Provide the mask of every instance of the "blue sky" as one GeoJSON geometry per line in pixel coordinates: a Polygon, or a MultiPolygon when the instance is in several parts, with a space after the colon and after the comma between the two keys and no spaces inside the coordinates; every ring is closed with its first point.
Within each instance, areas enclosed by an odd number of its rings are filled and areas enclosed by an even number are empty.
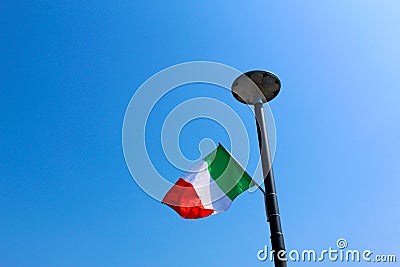
{"type": "MultiPolygon", "coordinates": [[[[262,69],[273,71],[282,80],[282,91],[270,105],[274,115],[277,133],[277,148],[274,167],[287,249],[328,249],[341,237],[346,238],[351,249],[370,249],[376,253],[400,255],[400,231],[399,192],[400,116],[398,76],[400,58],[399,1],[280,1],[181,2],[81,1],[35,1],[29,2],[1,1],[0,6],[1,63],[0,118],[0,266],[272,266],[270,262],[259,262],[255,253],[269,243],[269,231],[266,223],[262,195],[258,192],[241,194],[227,213],[196,221],[186,221],[144,193],[131,177],[124,160],[121,142],[122,123],[127,105],[138,87],[153,74],[171,65],[194,60],[217,61],[243,71],[262,69]]],[[[194,124],[182,132],[181,149],[189,157],[196,158],[199,140],[206,137],[225,143],[229,135],[210,121],[197,122],[216,130],[192,135],[194,124]]],[[[212,86],[200,85],[181,97],[208,96],[231,102],[231,96],[212,86]]],[[[173,182],[179,171],[169,169],[155,147],[153,156],[173,182]]],[[[291,266],[343,265],[338,263],[290,263],[291,266]]],[[[173,107],[177,99],[167,98],[159,108],[173,107]]],[[[245,124],[255,137],[255,128],[250,119],[245,124]]],[[[368,266],[384,265],[370,262],[368,266]]]]}

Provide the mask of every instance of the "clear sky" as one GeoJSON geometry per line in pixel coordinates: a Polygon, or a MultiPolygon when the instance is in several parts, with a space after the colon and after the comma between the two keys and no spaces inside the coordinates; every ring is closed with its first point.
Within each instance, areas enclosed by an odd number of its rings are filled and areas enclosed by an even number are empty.
{"type": "MultiPolygon", "coordinates": [[[[400,95],[398,75],[400,68],[400,3],[394,0],[372,1],[307,1],[155,1],[0,1],[0,8],[0,83],[0,266],[273,266],[270,262],[259,262],[255,253],[269,243],[269,231],[266,223],[262,195],[258,192],[241,194],[226,213],[199,220],[184,221],[170,209],[145,194],[131,177],[124,159],[121,142],[122,124],[127,105],[139,86],[153,74],[171,65],[194,60],[217,61],[243,71],[262,69],[273,71],[282,81],[282,91],[270,106],[276,122],[277,146],[274,166],[283,227],[287,249],[325,249],[336,246],[337,238],[346,238],[351,249],[369,249],[378,254],[395,254],[400,261],[400,160],[400,95]]],[[[198,142],[205,137],[226,143],[229,134],[211,121],[193,121],[182,131],[181,142],[183,152],[190,158],[198,158],[198,142]],[[196,132],[197,123],[208,126],[196,132]]],[[[207,96],[233,103],[231,95],[214,86],[200,85],[180,97],[207,96]]],[[[156,137],[148,145],[154,147],[152,156],[172,182],[182,173],[168,167],[156,146],[159,141],[156,137]]],[[[160,111],[177,105],[181,99],[170,97],[159,103],[160,111]]],[[[289,263],[289,266],[341,266],[345,263],[289,263]]],[[[253,138],[250,145],[256,145],[254,123],[249,117],[245,124],[253,138]]],[[[352,266],[384,266],[377,263],[353,263],[352,266]]],[[[163,120],[152,113],[157,124],[163,120]]]]}

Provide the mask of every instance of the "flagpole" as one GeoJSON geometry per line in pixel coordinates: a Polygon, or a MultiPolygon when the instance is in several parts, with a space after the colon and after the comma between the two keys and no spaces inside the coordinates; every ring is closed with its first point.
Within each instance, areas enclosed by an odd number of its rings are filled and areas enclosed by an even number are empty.
{"type": "Polygon", "coordinates": [[[280,216],[277,197],[272,164],[269,147],[268,137],[266,128],[263,108],[262,103],[256,103],[254,107],[257,124],[257,128],[259,145],[263,172],[265,191],[265,198],[264,196],[267,219],[270,226],[272,248],[274,251],[274,257],[275,267],[286,267],[286,261],[280,260],[286,256],[283,251],[285,251],[284,239],[282,231],[280,216]]]}
{"type": "Polygon", "coordinates": [[[234,82],[232,86],[232,93],[236,99],[243,103],[254,105],[260,153],[262,166],[265,190],[264,199],[267,219],[270,227],[272,249],[274,252],[274,263],[275,267],[286,267],[287,265],[285,260],[286,254],[278,204],[271,157],[269,146],[268,137],[264,114],[263,104],[273,99],[279,93],[281,84],[279,78],[275,75],[269,72],[261,71],[251,71],[239,76],[234,82]]]}

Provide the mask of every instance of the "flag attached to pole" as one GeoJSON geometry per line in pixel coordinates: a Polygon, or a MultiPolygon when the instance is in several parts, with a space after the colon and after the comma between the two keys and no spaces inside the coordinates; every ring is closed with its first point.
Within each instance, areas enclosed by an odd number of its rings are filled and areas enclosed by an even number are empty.
{"type": "Polygon", "coordinates": [[[220,143],[217,148],[207,156],[196,166],[190,171],[184,174],[166,194],[163,199],[162,202],[176,211],[182,218],[189,219],[197,219],[221,212],[225,211],[230,207],[233,200],[240,194],[252,186],[252,179],[236,160],[230,154],[220,143]]]}

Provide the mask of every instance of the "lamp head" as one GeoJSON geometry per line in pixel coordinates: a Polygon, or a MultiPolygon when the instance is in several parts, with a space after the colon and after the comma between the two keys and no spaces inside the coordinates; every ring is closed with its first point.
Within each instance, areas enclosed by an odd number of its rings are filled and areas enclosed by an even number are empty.
{"type": "Polygon", "coordinates": [[[247,72],[241,75],[235,79],[232,85],[232,93],[235,98],[239,101],[243,103],[253,105],[257,103],[264,103],[268,102],[277,96],[279,92],[281,87],[281,83],[278,77],[274,74],[270,72],[257,70],[247,72]]]}

